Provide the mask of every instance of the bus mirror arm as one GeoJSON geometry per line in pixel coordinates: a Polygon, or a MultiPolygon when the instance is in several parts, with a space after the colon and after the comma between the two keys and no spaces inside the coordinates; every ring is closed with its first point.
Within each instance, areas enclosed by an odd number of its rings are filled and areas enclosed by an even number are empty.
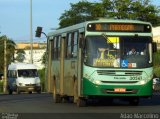
{"type": "Polygon", "coordinates": [[[79,41],[79,48],[85,49],[84,48],[84,38],[80,38],[79,41]]]}
{"type": "Polygon", "coordinates": [[[83,39],[81,37],[79,40],[79,48],[82,48],[83,44],[82,41],[83,43],[83,39]]]}
{"type": "Polygon", "coordinates": [[[153,52],[157,52],[157,44],[158,43],[154,42],[152,44],[153,48],[152,46],[153,50],[152,48],[153,52]]]}
{"type": "Polygon", "coordinates": [[[152,46],[153,45],[149,44],[149,63],[152,63],[152,46]]]}
{"type": "Polygon", "coordinates": [[[84,62],[86,62],[88,57],[85,53],[84,58],[84,62]]]}

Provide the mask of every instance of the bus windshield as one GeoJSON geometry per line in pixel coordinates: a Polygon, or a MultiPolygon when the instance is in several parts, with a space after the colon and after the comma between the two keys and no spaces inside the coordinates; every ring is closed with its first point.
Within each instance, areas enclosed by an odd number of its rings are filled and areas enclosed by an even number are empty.
{"type": "Polygon", "coordinates": [[[85,55],[85,59],[84,61],[86,65],[94,67],[108,67],[131,68],[143,68],[150,67],[152,64],[152,58],[150,53],[152,52],[151,41],[151,37],[133,36],[108,36],[103,35],[99,36],[87,36],[86,39],[85,55]]]}

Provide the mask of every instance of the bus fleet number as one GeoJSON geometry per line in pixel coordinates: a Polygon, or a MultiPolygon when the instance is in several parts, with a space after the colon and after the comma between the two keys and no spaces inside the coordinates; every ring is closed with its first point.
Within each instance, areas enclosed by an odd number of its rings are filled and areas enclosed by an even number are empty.
{"type": "Polygon", "coordinates": [[[132,76],[131,75],[130,80],[141,80],[142,78],[142,76],[132,76]]]}

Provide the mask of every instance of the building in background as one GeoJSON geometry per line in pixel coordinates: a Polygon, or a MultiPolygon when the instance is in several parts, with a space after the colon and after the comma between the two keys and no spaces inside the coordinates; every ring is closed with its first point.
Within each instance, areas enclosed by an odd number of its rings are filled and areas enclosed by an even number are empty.
{"type": "MultiPolygon", "coordinates": [[[[42,60],[41,60],[44,53],[45,51],[46,53],[46,43],[33,43],[33,64],[34,64],[36,65],[38,69],[40,69],[44,68],[44,65],[42,64],[42,60]]],[[[15,57],[14,55],[15,58],[17,56],[16,52],[18,52],[16,51],[20,49],[24,50],[25,54],[25,58],[23,62],[28,63],[30,63],[30,58],[31,52],[30,47],[30,43],[16,43],[15,57]]]]}

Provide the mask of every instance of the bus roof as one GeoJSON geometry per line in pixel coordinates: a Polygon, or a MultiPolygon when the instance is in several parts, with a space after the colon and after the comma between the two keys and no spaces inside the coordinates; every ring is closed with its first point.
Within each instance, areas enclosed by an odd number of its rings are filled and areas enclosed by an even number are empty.
{"type": "Polygon", "coordinates": [[[104,23],[102,22],[108,23],[106,22],[111,23],[130,23],[145,24],[150,24],[151,26],[151,23],[137,20],[122,19],[111,19],[101,18],[97,20],[88,21],[81,23],[70,26],[64,28],[58,29],[52,32],[48,33],[49,38],[51,36],[60,34],[65,33],[69,31],[73,31],[79,29],[85,28],[86,27],[88,23],[98,23],[99,22],[104,23]]]}
{"type": "Polygon", "coordinates": [[[11,63],[8,68],[8,70],[12,70],[25,69],[37,69],[37,68],[34,64],[26,63],[11,63]]]}

